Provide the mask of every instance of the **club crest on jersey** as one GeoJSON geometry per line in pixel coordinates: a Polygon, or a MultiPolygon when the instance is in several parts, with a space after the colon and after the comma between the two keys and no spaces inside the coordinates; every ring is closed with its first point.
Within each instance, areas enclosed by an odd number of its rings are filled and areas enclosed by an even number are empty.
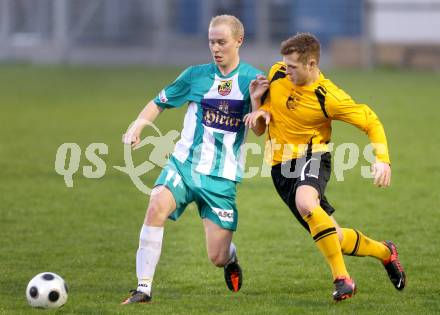
{"type": "Polygon", "coordinates": [[[297,108],[299,99],[297,97],[293,96],[289,96],[287,100],[286,101],[286,107],[290,110],[295,110],[297,108]]]}
{"type": "Polygon", "coordinates": [[[232,84],[233,80],[224,80],[226,81],[221,81],[219,85],[218,86],[218,93],[223,96],[229,95],[232,89],[232,84]]]}

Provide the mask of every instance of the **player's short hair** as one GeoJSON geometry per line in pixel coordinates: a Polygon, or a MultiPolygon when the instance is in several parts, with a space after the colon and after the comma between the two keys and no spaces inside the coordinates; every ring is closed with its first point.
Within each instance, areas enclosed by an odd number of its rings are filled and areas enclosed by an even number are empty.
{"type": "Polygon", "coordinates": [[[214,17],[213,17],[210,22],[209,27],[210,28],[217,25],[224,24],[228,25],[230,27],[232,34],[235,39],[239,39],[240,37],[244,38],[244,27],[242,23],[239,19],[234,16],[230,15],[218,15],[214,17]]]}
{"type": "Polygon", "coordinates": [[[283,56],[292,54],[296,52],[299,56],[299,60],[305,65],[310,58],[311,57],[315,58],[317,63],[319,63],[320,55],[320,42],[315,36],[310,33],[299,33],[289,38],[281,43],[281,47],[280,51],[283,56]]]}

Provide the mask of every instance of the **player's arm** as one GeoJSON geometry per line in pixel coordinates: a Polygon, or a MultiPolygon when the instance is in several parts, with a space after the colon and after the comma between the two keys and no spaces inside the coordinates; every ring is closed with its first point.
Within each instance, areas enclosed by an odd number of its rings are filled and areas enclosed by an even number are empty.
{"type": "Polygon", "coordinates": [[[250,96],[252,107],[252,112],[248,113],[244,118],[244,122],[246,126],[250,127],[257,136],[264,134],[266,127],[270,121],[270,112],[268,108],[268,104],[266,101],[264,106],[261,106],[262,98],[268,91],[269,86],[269,82],[265,76],[261,75],[257,75],[257,78],[251,82],[249,88],[250,96]]]}
{"type": "Polygon", "coordinates": [[[123,144],[131,144],[132,148],[140,143],[140,136],[142,131],[145,126],[152,124],[162,111],[166,108],[173,108],[181,106],[188,101],[191,90],[191,84],[193,67],[189,67],[182,72],[173,82],[162,90],[156,97],[148,103],[138,116],[138,117],[123,136],[123,144]]]}
{"type": "Polygon", "coordinates": [[[391,177],[391,171],[387,140],[383,126],[375,112],[368,106],[364,104],[356,104],[349,96],[344,93],[345,97],[339,98],[334,95],[330,95],[330,102],[328,102],[329,106],[327,108],[330,118],[346,122],[358,128],[366,133],[373,147],[376,160],[372,167],[372,171],[374,178],[374,184],[380,187],[387,187],[390,185],[391,177]]]}
{"type": "Polygon", "coordinates": [[[132,147],[134,147],[140,143],[140,136],[142,131],[144,127],[154,122],[159,115],[163,110],[163,108],[158,106],[152,99],[144,108],[140,113],[137,118],[129,128],[123,136],[123,144],[131,144],[132,147]]]}

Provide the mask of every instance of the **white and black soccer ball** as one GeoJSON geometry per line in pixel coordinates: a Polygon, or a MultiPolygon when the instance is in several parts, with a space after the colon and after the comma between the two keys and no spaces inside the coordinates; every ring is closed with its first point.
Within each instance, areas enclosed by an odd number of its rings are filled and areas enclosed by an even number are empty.
{"type": "Polygon", "coordinates": [[[63,306],[67,302],[68,296],[68,288],[63,278],[56,274],[51,272],[45,272],[38,274],[30,280],[26,289],[26,295],[28,302],[32,307],[41,308],[57,308],[63,306]]]}

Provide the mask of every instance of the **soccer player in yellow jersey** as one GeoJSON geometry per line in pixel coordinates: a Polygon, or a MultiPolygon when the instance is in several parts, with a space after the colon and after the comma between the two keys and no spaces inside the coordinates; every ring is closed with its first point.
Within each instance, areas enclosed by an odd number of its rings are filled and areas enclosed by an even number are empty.
{"type": "Polygon", "coordinates": [[[353,125],[365,132],[373,145],[376,161],[372,166],[375,184],[380,187],[390,186],[391,171],[386,138],[383,127],[377,116],[367,105],[355,103],[350,96],[334,84],[321,73],[319,68],[320,44],[317,38],[307,33],[301,33],[288,39],[281,44],[281,51],[283,62],[276,63],[270,70],[269,77],[259,76],[250,85],[251,97],[255,110],[245,117],[245,124],[251,127],[258,136],[262,134],[268,129],[268,137],[272,146],[272,166],[271,175],[277,192],[298,220],[309,232],[331,268],[335,288],[332,299],[339,301],[351,297],[356,291],[356,285],[348,273],[344,262],[343,255],[375,257],[382,262],[391,281],[397,290],[401,290],[405,287],[406,277],[398,257],[396,246],[390,241],[378,242],[351,228],[340,228],[333,216],[334,209],[325,198],[325,189],[331,173],[331,156],[328,146],[331,135],[331,120],[341,120],[353,125]]]}

